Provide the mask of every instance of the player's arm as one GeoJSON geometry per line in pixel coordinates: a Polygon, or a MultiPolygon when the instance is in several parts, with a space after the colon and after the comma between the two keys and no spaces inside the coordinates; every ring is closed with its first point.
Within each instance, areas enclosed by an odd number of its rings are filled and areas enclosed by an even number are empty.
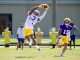
{"type": "Polygon", "coordinates": [[[60,34],[61,35],[62,30],[63,29],[59,28],[58,33],[58,38],[57,36],[58,39],[56,45],[59,43],[59,39],[61,38],[60,34]]]}
{"type": "Polygon", "coordinates": [[[47,11],[43,11],[45,12],[39,17],[38,22],[42,21],[43,19],[46,15],[47,11]]]}
{"type": "Polygon", "coordinates": [[[41,5],[34,7],[30,12],[29,10],[28,15],[31,15],[34,11],[35,10],[38,8],[43,8],[43,4],[39,4],[41,5]]]}
{"type": "Polygon", "coordinates": [[[40,7],[38,6],[34,7],[30,12],[29,10],[28,15],[31,15],[34,11],[35,10],[40,7]]]}
{"type": "Polygon", "coordinates": [[[49,5],[45,10],[43,14],[39,17],[38,22],[42,21],[43,19],[46,15],[49,8],[49,5]]]}
{"type": "Polygon", "coordinates": [[[74,27],[75,29],[75,33],[73,34],[77,34],[78,33],[78,29],[75,25],[74,27]]]}
{"type": "Polygon", "coordinates": [[[60,27],[58,31],[58,36],[60,36],[62,31],[62,29],[60,27]]]}

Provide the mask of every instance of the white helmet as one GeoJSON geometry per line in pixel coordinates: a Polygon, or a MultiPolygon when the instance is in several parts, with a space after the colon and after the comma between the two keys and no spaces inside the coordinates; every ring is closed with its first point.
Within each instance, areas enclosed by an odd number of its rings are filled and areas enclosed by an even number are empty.
{"type": "Polygon", "coordinates": [[[40,14],[39,10],[34,10],[34,14],[36,15],[40,15],[40,14]]]}
{"type": "Polygon", "coordinates": [[[69,25],[71,22],[70,18],[65,18],[64,20],[64,24],[67,25],[69,25]]]}
{"type": "Polygon", "coordinates": [[[70,22],[71,22],[70,18],[65,18],[64,21],[66,21],[66,20],[70,22]]]}

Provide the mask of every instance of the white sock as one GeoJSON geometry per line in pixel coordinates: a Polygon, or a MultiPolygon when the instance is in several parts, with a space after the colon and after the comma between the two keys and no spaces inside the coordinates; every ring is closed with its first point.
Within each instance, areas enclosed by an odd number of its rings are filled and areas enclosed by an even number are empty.
{"type": "Polygon", "coordinates": [[[33,42],[31,41],[33,40],[30,40],[29,45],[31,46],[33,42]]]}

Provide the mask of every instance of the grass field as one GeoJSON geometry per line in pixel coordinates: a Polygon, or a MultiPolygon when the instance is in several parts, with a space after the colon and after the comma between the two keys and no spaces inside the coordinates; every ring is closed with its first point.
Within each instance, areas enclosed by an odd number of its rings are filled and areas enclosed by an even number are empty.
{"type": "MultiPolygon", "coordinates": [[[[16,46],[11,46],[8,48],[4,48],[4,46],[0,46],[0,60],[80,60],[80,47],[78,46],[75,48],[77,49],[69,50],[69,46],[68,49],[65,53],[65,56],[64,57],[60,57],[60,54],[62,50],[62,48],[59,48],[51,49],[51,46],[39,46],[41,47],[41,51],[37,51],[34,47],[34,46],[31,48],[29,48],[25,46],[24,49],[25,50],[18,49],[20,50],[16,50],[16,46]]],[[[43,39],[42,43],[43,42],[46,42],[47,43],[51,42],[51,39],[43,39]]],[[[16,43],[17,41],[17,39],[11,39],[11,43],[16,43]]],[[[4,44],[4,39],[1,38],[0,40],[0,44],[4,44]]],[[[76,42],[77,45],[80,45],[80,39],[77,39],[76,42]]]]}
{"type": "MultiPolygon", "coordinates": [[[[20,50],[16,50],[16,47],[14,46],[9,48],[5,48],[2,46],[0,46],[0,60],[80,60],[80,47],[76,47],[76,49],[70,50],[69,49],[65,52],[65,56],[64,57],[60,57],[59,55],[62,50],[62,48],[59,48],[51,49],[51,46],[45,46],[47,47],[43,46],[39,46],[41,47],[41,51],[37,51],[34,47],[34,46],[31,48],[25,47],[24,50],[18,49],[20,50]]],[[[68,48],[69,48],[69,47],[68,46],[68,48]]]]}
{"type": "MultiPolygon", "coordinates": [[[[42,39],[42,43],[51,43],[51,39],[42,39]]],[[[10,41],[10,43],[17,43],[17,39],[16,38],[12,38],[10,41]]],[[[80,45],[80,39],[76,39],[76,45],[80,45]]],[[[4,39],[2,38],[0,38],[0,44],[4,44],[4,39]]]]}

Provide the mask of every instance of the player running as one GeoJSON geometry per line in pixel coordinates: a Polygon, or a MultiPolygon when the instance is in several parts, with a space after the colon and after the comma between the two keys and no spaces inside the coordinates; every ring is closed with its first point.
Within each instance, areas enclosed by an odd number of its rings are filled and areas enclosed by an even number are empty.
{"type": "Polygon", "coordinates": [[[30,40],[31,38],[32,40],[36,46],[37,49],[40,50],[39,46],[37,45],[33,34],[34,25],[38,22],[40,22],[45,16],[49,8],[50,7],[46,4],[39,4],[41,5],[37,6],[30,11],[29,10],[28,15],[25,22],[24,31],[25,39],[26,37],[29,42],[29,47],[31,47],[32,43],[30,40]],[[39,8],[45,8],[45,9],[44,13],[40,16],[40,14],[39,10],[36,10],[39,8]]]}
{"type": "Polygon", "coordinates": [[[59,33],[58,31],[59,37],[58,47],[62,47],[63,44],[64,46],[62,53],[61,52],[60,56],[64,56],[64,52],[66,51],[70,37],[70,30],[72,30],[72,26],[71,28],[70,23],[71,22],[69,18],[65,18],[64,21],[65,22],[61,25],[60,26],[59,33]]]}

